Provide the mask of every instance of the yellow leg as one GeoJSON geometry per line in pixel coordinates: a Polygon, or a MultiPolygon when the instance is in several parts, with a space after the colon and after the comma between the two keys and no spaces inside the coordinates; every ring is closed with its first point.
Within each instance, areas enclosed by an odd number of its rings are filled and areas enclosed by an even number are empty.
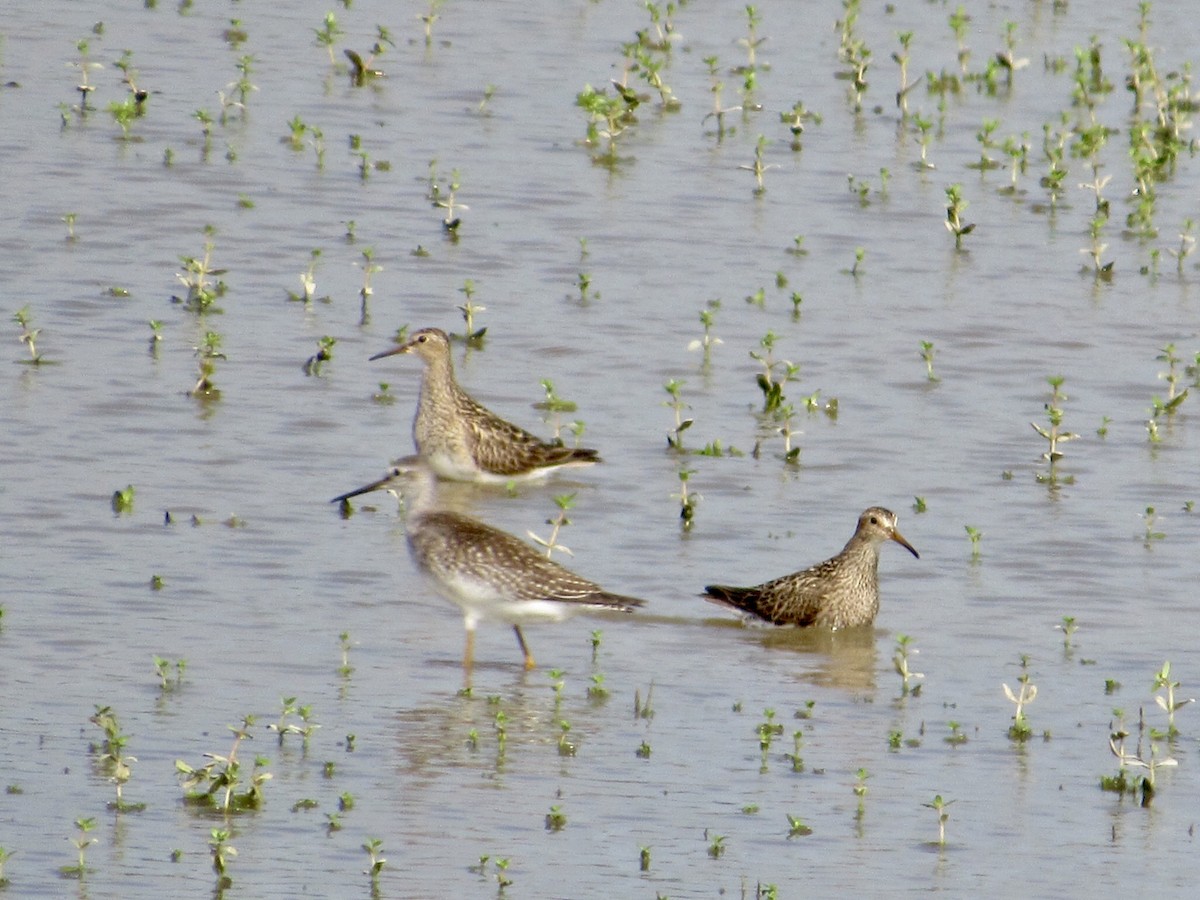
{"type": "Polygon", "coordinates": [[[475,632],[473,626],[468,626],[466,630],[466,639],[463,662],[464,671],[469,682],[473,666],[474,644],[475,632]]]}
{"type": "Polygon", "coordinates": [[[529,650],[520,627],[514,624],[513,629],[519,645],[524,657],[524,666],[527,671],[534,669],[536,666],[536,662],[529,650]]]}

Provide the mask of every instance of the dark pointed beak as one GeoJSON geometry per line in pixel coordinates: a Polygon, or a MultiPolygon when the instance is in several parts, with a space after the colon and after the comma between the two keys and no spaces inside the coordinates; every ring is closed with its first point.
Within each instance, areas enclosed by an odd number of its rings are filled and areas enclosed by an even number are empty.
{"type": "Polygon", "coordinates": [[[891,540],[895,541],[910,551],[915,558],[920,558],[918,551],[902,536],[898,530],[893,529],[891,536],[891,540]]]}
{"type": "Polygon", "coordinates": [[[378,353],[370,357],[371,362],[372,361],[376,360],[394,355],[408,352],[410,345],[406,343],[378,353]]]}

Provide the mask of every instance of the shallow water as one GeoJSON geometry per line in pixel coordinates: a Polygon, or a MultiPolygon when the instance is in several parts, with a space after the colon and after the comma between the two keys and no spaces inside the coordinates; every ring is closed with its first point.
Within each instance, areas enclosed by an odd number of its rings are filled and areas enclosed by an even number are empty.
{"type": "MultiPolygon", "coordinates": [[[[612,169],[590,162],[576,93],[621,74],[621,48],[649,18],[636,2],[570,3],[549,16],[526,4],[446,4],[426,49],[414,6],[360,2],[337,12],[347,46],[363,51],[386,24],[400,45],[380,59],[388,77],[355,89],[311,40],[328,7],[300,1],[277,13],[237,2],[202,8],[48,2],[9,11],[0,48],[1,184],[0,271],[8,362],[0,434],[3,731],[1,843],[14,896],[136,897],[211,890],[210,818],[184,806],[173,763],[229,750],[227,725],[258,716],[248,751],[270,758],[265,808],[233,819],[232,891],[254,897],[370,893],[363,842],[383,840],[379,896],[494,896],[498,858],[509,859],[507,896],[748,896],[773,883],[781,895],[906,892],[1073,894],[1082,873],[1120,893],[1184,894],[1197,805],[1195,709],[1185,708],[1151,808],[1097,788],[1118,767],[1107,746],[1114,706],[1165,728],[1151,685],[1165,659],[1187,698],[1196,679],[1197,488],[1193,397],[1150,444],[1145,427],[1169,342],[1188,363],[1199,349],[1195,265],[1169,258],[1198,195],[1195,161],[1185,154],[1159,190],[1154,241],[1122,234],[1130,190],[1126,38],[1138,33],[1132,4],[1004,4],[971,10],[972,72],[1001,46],[1005,20],[1016,21],[1021,69],[1011,92],[951,96],[921,171],[918,140],[894,109],[896,32],[913,29],[911,78],[957,66],[947,6],[864,12],[857,29],[873,53],[864,113],[854,115],[837,57],[839,4],[763,3],[757,100],[765,107],[716,140],[705,57],[743,62],[744,4],[687,5],[665,77],[684,106],[671,114],[644,103],[612,169]],[[408,452],[419,366],[407,357],[368,362],[404,323],[460,330],[463,281],[474,280],[487,345],[455,356],[461,382],[496,412],[538,431],[543,377],[572,402],[606,464],[518,492],[458,491],[472,513],[515,534],[546,533],[557,493],[578,495],[564,540],[576,571],[650,602],[643,614],[527,629],[540,669],[527,675],[508,627],[481,627],[474,696],[460,697],[461,616],[424,586],[409,561],[395,501],[383,495],[344,521],[326,501],[408,452]],[[862,507],[892,507],[922,559],[885,547],[882,610],[874,629],[827,636],[745,626],[695,595],[709,581],[753,583],[827,558],[844,544],[862,507]],[[1096,110],[1117,132],[1102,153],[1113,215],[1104,235],[1113,281],[1080,274],[1094,205],[1075,157],[1058,208],[1048,209],[1041,125],[1069,112],[1074,52],[1094,34],[1115,89],[1096,110]],[[749,452],[762,437],[753,352],[771,329],[778,357],[801,364],[787,398],[838,398],[838,417],[798,412],[799,467],[783,463],[781,438],[766,436],[759,457],[678,456],[666,450],[666,380],[682,379],[693,450],[715,439],[749,452]],[[115,708],[136,762],[124,795],[147,809],[118,815],[88,747],[102,736],[87,720],[99,704],[115,708]],[[208,223],[228,292],[203,320],[173,303],[181,257],[201,255],[208,223]],[[1029,167],[1010,196],[1007,170],[973,171],[981,121],[1000,118],[997,139],[1029,132],[1029,167]],[[1066,484],[1039,484],[1048,375],[1065,375],[1066,484]],[[124,94],[114,62],[127,47],[152,98],[127,143],[104,108],[124,94]],[[203,150],[196,109],[212,112],[248,52],[258,89],[203,150]],[[467,212],[452,243],[425,195],[432,158],[444,184],[456,168],[467,212]],[[207,329],[224,336],[213,405],[191,399],[196,346],[207,329]],[[265,730],[293,695],[321,725],[306,750],[265,730]],[[1027,712],[1036,737],[1022,746],[1007,738],[1022,653],[1039,694],[1027,712]],[[58,879],[79,817],[98,819],[82,884],[58,879]],[[975,229],[958,253],[943,226],[946,187],[960,182],[975,229]],[[923,691],[903,699],[891,659],[897,636],[912,635],[923,691]],[[95,110],[84,118],[57,105],[78,103],[75,43],[91,40],[95,110]],[[282,142],[295,115],[325,132],[326,167],[282,142]],[[794,153],[778,114],[799,100],[822,115],[794,153]],[[28,366],[12,314],[28,303],[47,365],[28,366]],[[710,367],[686,347],[702,333],[697,313],[719,298],[710,367]],[[681,532],[676,494],[683,465],[700,499],[693,529],[681,532]],[[322,249],[314,304],[289,303],[313,249],[322,249]],[[153,655],[188,661],[181,688],[160,692],[153,655]],[[364,324],[359,301],[364,247],[380,266],[364,324]],[[323,334],[339,341],[320,378],[301,372],[323,334]],[[760,132],[770,139],[763,196],[747,170],[760,132]],[[361,179],[349,135],[390,168],[361,179]],[[763,763],[757,730],[767,708],[782,727],[763,763]],[[944,849],[929,801],[951,799],[944,849]],[[133,512],[113,514],[112,491],[135,485],[133,512]],[[220,35],[236,16],[250,39],[236,51],[220,35]],[[927,382],[919,342],[933,341],[938,382],[927,382]],[[350,677],[338,675],[340,632],[351,634],[350,677]],[[356,800],[332,833],[326,819],[346,791],[356,800]],[[860,767],[870,772],[862,816],[853,790],[860,767]],[[814,833],[789,840],[787,815],[801,817],[814,833]],[[634,697],[652,692],[653,718],[634,716],[634,697]],[[606,703],[587,697],[594,673],[611,693],[606,703]],[[1148,505],[1164,538],[1143,541],[1148,505]],[[158,350],[149,353],[149,318],[163,321],[158,350]],[[567,817],[561,832],[544,827],[553,804],[567,817]],[[803,772],[786,758],[800,730],[803,772]],[[579,273],[590,275],[592,299],[579,303],[579,273]],[[1065,651],[1061,617],[1080,626],[1065,651]],[[863,206],[847,174],[871,184],[863,206]],[[983,531],[976,559],[963,526],[983,531]],[[563,720],[576,755],[559,755],[563,720]],[[1138,273],[1160,250],[1159,276],[1138,273]],[[394,405],[371,400],[388,381],[394,405]],[[953,720],[969,740],[947,744],[953,720]]],[[[1194,16],[1154,7],[1150,38],[1161,71],[1178,70],[1198,43],[1194,16]]],[[[909,104],[936,119],[937,98],[919,87],[909,104]]],[[[740,75],[724,73],[725,105],[737,105],[740,75]]]]}

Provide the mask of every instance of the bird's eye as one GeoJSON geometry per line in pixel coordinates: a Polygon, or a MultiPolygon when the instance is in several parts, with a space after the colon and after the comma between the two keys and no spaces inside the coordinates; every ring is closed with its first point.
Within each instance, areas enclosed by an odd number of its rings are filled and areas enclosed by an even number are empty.
{"type": "Polygon", "coordinates": [[[418,342],[423,343],[427,341],[428,337],[427,335],[421,335],[417,337],[418,342]]]}
{"type": "Polygon", "coordinates": [[[877,517],[873,516],[869,520],[872,525],[876,525],[879,524],[878,521],[877,517]]]}

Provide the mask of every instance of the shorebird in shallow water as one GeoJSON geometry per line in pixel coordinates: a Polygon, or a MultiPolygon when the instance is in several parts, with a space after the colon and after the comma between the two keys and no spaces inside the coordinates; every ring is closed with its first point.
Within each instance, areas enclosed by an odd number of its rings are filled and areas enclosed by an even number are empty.
{"type": "Polygon", "coordinates": [[[820,626],[836,629],[871,624],[879,610],[878,567],[880,543],[891,540],[902,545],[919,559],[919,554],[897,530],[895,513],[880,507],[870,507],[860,515],[855,532],[842,551],[830,559],[804,570],[752,587],[710,585],[705,588],[706,599],[758,617],[777,625],[820,626]]]}
{"type": "Polygon", "coordinates": [[[629,612],[645,603],[641,599],[611,593],[559,565],[514,536],[460,513],[437,509],[434,502],[434,475],[429,465],[416,455],[395,462],[387,477],[332,500],[338,502],[377,489],[397,490],[405,497],[407,542],[415,563],[433,582],[440,593],[463,609],[466,638],[463,665],[469,676],[473,664],[475,627],[482,618],[512,623],[528,670],[536,665],[519,626],[525,623],[562,620],[585,610],[612,610],[629,612]]]}
{"type": "Polygon", "coordinates": [[[425,328],[414,333],[406,343],[372,356],[374,360],[398,354],[412,353],[422,358],[424,368],[418,404],[413,426],[413,436],[417,451],[437,475],[447,480],[503,483],[540,478],[560,468],[593,464],[600,461],[597,450],[564,446],[561,442],[546,442],[497,416],[470,397],[457,383],[452,363],[449,336],[437,328],[425,328]]]}

